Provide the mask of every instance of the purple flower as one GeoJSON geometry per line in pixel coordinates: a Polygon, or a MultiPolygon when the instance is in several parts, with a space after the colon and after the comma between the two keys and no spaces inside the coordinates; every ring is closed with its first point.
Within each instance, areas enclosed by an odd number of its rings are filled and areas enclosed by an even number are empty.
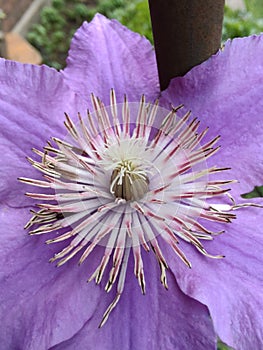
{"type": "MultiPolygon", "coordinates": [[[[88,95],[92,92],[107,106],[110,102],[110,89],[115,88],[117,101],[122,102],[125,93],[130,101],[138,102],[143,93],[151,103],[159,96],[161,105],[170,109],[169,104],[178,105],[182,103],[201,119],[201,128],[210,127],[208,139],[204,138],[203,144],[221,134],[221,150],[207,160],[208,169],[214,166],[221,168],[232,166],[226,178],[239,180],[238,184],[231,185],[233,197],[241,203],[240,195],[262,181],[262,166],[261,117],[262,109],[263,37],[252,37],[228,42],[224,50],[190,72],[185,77],[174,79],[167,90],[160,96],[155,59],[152,47],[145,39],[123,27],[115,21],[110,21],[101,16],[96,16],[92,23],[83,25],[73,39],[67,67],[62,73],[46,67],[26,65],[0,60],[1,83],[0,100],[1,137],[0,142],[2,176],[1,187],[1,288],[0,292],[1,314],[0,344],[5,349],[200,349],[214,349],[217,335],[228,344],[238,349],[259,349],[263,346],[262,322],[262,241],[260,226],[261,210],[250,206],[237,212],[237,219],[230,224],[211,222],[205,225],[211,232],[227,231],[212,241],[205,242],[203,247],[214,255],[225,254],[225,259],[215,260],[203,255],[187,242],[180,242],[180,247],[191,263],[192,269],[187,268],[175,255],[167,244],[159,244],[169,266],[167,273],[169,290],[162,289],[158,267],[153,255],[141,250],[147,293],[143,297],[134,277],[134,265],[130,258],[127,267],[125,285],[120,301],[103,328],[97,329],[103,313],[111,303],[116,292],[105,293],[103,284],[84,283],[99,265],[105,247],[97,247],[79,268],[77,255],[58,268],[47,261],[67,247],[68,242],[45,245],[48,236],[27,237],[23,228],[36,201],[24,196],[24,192],[32,192],[32,185],[18,183],[17,176],[45,181],[38,171],[29,166],[24,158],[34,146],[39,151],[50,137],[65,139],[64,112],[75,118],[78,112],[84,117],[87,108],[94,109],[88,95]]],[[[137,162],[137,172],[129,172],[133,182],[138,179],[136,190],[144,192],[151,174],[137,162]]],[[[111,179],[111,193],[119,198],[118,192],[132,189],[122,184],[128,179],[119,170],[111,179]]],[[[57,146],[60,150],[57,154],[53,145],[48,144],[49,151],[64,157],[82,156],[77,149],[72,150],[58,141],[57,146]]],[[[210,178],[225,180],[227,175],[223,171],[210,178]]],[[[49,155],[42,154],[44,162],[55,165],[49,155]]],[[[69,118],[66,124],[74,135],[74,129],[69,118]]],[[[109,165],[109,158],[105,158],[103,165],[109,165]]],[[[42,166],[33,160],[33,166],[42,166]]],[[[40,226],[46,223],[40,217],[40,226]]],[[[135,149],[138,145],[133,143],[131,149],[135,149]]],[[[94,98],[94,105],[101,102],[94,98]]],[[[187,145],[194,141],[189,137],[187,145]]],[[[51,178],[56,178],[55,169],[51,178]]],[[[53,191],[45,192],[53,196],[53,191]]],[[[110,155],[117,153],[112,149],[110,155]]]]}

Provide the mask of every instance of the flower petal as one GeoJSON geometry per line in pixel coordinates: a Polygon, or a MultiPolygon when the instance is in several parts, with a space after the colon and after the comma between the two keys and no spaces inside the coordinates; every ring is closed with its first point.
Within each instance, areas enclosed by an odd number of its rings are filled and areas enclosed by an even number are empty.
{"type": "MultiPolygon", "coordinates": [[[[257,184],[261,184],[263,167],[262,156],[262,135],[263,125],[262,116],[263,102],[262,98],[263,92],[262,76],[263,72],[262,52],[263,48],[263,36],[248,37],[227,42],[225,49],[188,73],[186,76],[174,79],[163,95],[162,103],[167,104],[169,100],[173,104],[184,103],[187,109],[191,109],[194,115],[200,117],[203,126],[212,126],[208,136],[212,137],[221,134],[221,150],[207,162],[221,167],[231,166],[232,177],[239,180],[241,184],[233,186],[234,195],[247,192],[257,184]]],[[[169,254],[170,265],[177,279],[179,285],[185,293],[208,306],[217,332],[223,341],[236,348],[243,349],[262,348],[262,300],[262,229],[260,223],[262,214],[260,209],[248,208],[238,212],[237,220],[233,223],[220,228],[228,231],[205,246],[210,253],[223,254],[227,257],[221,261],[208,259],[195,252],[187,244],[182,246],[192,263],[193,268],[190,272],[174,262],[169,254]]],[[[213,224],[209,224],[209,229],[213,230],[213,224]]]]}
{"type": "Polygon", "coordinates": [[[109,104],[109,92],[112,87],[116,90],[117,99],[123,100],[123,94],[127,94],[129,101],[134,101],[138,102],[143,92],[150,101],[159,95],[159,87],[156,61],[154,51],[152,46],[145,38],[138,34],[132,32],[115,20],[108,20],[104,16],[97,14],[91,23],[84,23],[81,28],[77,31],[72,41],[66,68],[62,73],[68,85],[81,96],[87,100],[91,91],[100,98],[106,105],[109,104]]]}
{"type": "Polygon", "coordinates": [[[172,349],[189,350],[200,349],[198,350],[216,349],[216,338],[213,329],[212,323],[205,307],[184,295],[179,289],[173,276],[169,274],[169,291],[164,290],[157,278],[159,274],[158,267],[155,260],[148,254],[145,258],[145,264],[147,283],[147,290],[146,295],[142,295],[134,277],[131,264],[129,269],[124,292],[117,307],[112,313],[106,324],[100,329],[97,328],[103,311],[112,300],[112,296],[105,295],[101,294],[101,299],[96,312],[86,323],[82,329],[70,339],[52,348],[52,350],[69,350],[75,348],[83,349],[82,348],[103,350],[120,349],[126,350],[137,349],[153,349],[168,350],[172,349]]]}
{"type": "Polygon", "coordinates": [[[17,177],[21,176],[26,177],[31,173],[31,177],[39,177],[38,172],[34,174],[25,157],[33,155],[30,148],[35,147],[41,150],[46,144],[47,140],[54,136],[62,138],[66,136],[66,130],[63,124],[64,119],[64,112],[71,114],[75,117],[78,111],[86,110],[84,104],[67,86],[63,81],[61,74],[53,69],[43,66],[24,65],[0,59],[0,77],[1,81],[0,100],[0,127],[1,181],[0,187],[1,203],[14,207],[27,206],[33,200],[27,200],[23,194],[26,192],[25,186],[17,181],[17,177]]]}
{"type": "Polygon", "coordinates": [[[75,259],[58,268],[48,263],[48,259],[59,249],[58,244],[46,246],[44,242],[44,237],[26,237],[21,230],[24,217],[28,215],[26,209],[19,209],[6,208],[1,218],[2,232],[0,262],[2,267],[0,277],[1,284],[0,297],[0,311],[2,323],[0,330],[0,343],[10,350],[18,348],[32,350],[36,349],[45,350],[51,347],[55,349],[63,349],[82,348],[103,350],[112,349],[152,349],[157,348],[161,350],[177,349],[184,350],[198,349],[202,350],[215,349],[215,336],[212,323],[206,307],[186,296],[179,290],[175,281],[172,276],[169,282],[169,290],[165,291],[158,280],[159,273],[157,263],[150,254],[144,257],[148,291],[146,296],[142,296],[133,273],[133,267],[130,263],[124,293],[118,305],[103,328],[97,329],[103,313],[114,297],[114,291],[108,295],[101,287],[92,283],[86,284],[87,278],[96,267],[101,252],[97,249],[85,265],[78,267],[75,259]],[[14,222],[13,217],[18,217],[14,222]]]}
{"type": "MultiPolygon", "coordinates": [[[[1,285],[0,294],[0,312],[1,316],[0,343],[7,349],[45,350],[54,345],[72,336],[83,327],[84,322],[91,317],[95,310],[99,295],[99,291],[96,286],[86,283],[88,269],[78,267],[76,261],[69,262],[66,266],[58,268],[53,264],[49,264],[48,260],[59,249],[58,245],[54,246],[48,246],[44,245],[45,237],[27,237],[22,229],[25,217],[29,216],[28,209],[15,209],[7,207],[1,207],[1,241],[0,260],[1,266],[0,281],[1,285]]],[[[96,262],[96,257],[88,264],[93,266],[96,262]]]]}
{"type": "Polygon", "coordinates": [[[262,113],[263,107],[263,85],[262,81],[263,71],[263,60],[262,56],[263,46],[263,35],[237,39],[227,42],[225,48],[207,61],[191,70],[186,76],[173,79],[169,87],[163,94],[162,103],[168,105],[168,103],[178,104],[183,103],[187,109],[191,109],[194,115],[201,119],[203,128],[210,125],[209,138],[221,134],[220,144],[222,148],[208,163],[232,168],[232,176],[241,183],[234,186],[234,192],[240,194],[251,191],[255,185],[262,185],[263,163],[262,159],[263,145],[262,141],[263,123],[262,113]]]}
{"type": "MultiPolygon", "coordinates": [[[[193,268],[188,270],[173,258],[170,251],[166,251],[167,261],[176,278],[177,282],[183,292],[208,306],[217,333],[224,342],[236,349],[242,350],[253,349],[261,349],[263,345],[263,317],[262,313],[263,303],[262,253],[263,249],[261,224],[262,214],[261,209],[247,208],[237,213],[238,219],[231,224],[225,226],[226,232],[204,246],[211,254],[225,254],[225,258],[221,260],[215,260],[206,258],[196,251],[188,244],[182,244],[182,248],[192,263],[193,268]]],[[[210,224],[209,229],[219,229],[210,224]]]]}
{"type": "Polygon", "coordinates": [[[64,340],[71,333],[75,333],[83,324],[83,315],[93,311],[91,306],[82,307],[84,300],[79,294],[78,282],[85,280],[83,269],[75,282],[76,290],[72,290],[72,280],[64,278],[63,270],[59,271],[49,265],[48,260],[56,247],[48,249],[43,243],[43,239],[28,238],[22,228],[30,217],[29,209],[35,203],[23,195],[30,187],[17,181],[18,176],[39,177],[38,172],[33,170],[24,157],[29,154],[32,147],[42,148],[49,137],[54,135],[62,137],[66,134],[63,125],[63,111],[75,113],[82,109],[82,102],[63,82],[61,74],[52,69],[42,66],[23,65],[0,59],[0,77],[1,81],[0,100],[0,124],[1,182],[0,189],[1,201],[0,205],[1,219],[1,244],[0,248],[1,270],[1,329],[0,334],[1,344],[5,344],[5,348],[14,349],[18,348],[29,349],[46,349],[48,345],[64,340]],[[71,315],[80,302],[82,312],[77,313],[75,322],[72,322],[71,315]]]}

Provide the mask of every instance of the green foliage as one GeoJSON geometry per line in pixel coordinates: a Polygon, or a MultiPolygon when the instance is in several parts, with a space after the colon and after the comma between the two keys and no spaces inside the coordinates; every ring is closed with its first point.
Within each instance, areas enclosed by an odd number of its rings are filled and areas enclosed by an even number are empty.
{"type": "Polygon", "coordinates": [[[44,63],[57,69],[60,69],[64,67],[71,38],[76,29],[86,20],[91,20],[96,11],[94,7],[89,6],[77,0],[53,0],[50,7],[44,7],[41,13],[40,23],[33,26],[27,37],[30,43],[40,50],[44,63]]]}
{"type": "Polygon", "coordinates": [[[41,53],[45,64],[60,69],[64,67],[70,42],[73,34],[83,21],[90,21],[97,12],[103,14],[109,18],[115,18],[131,29],[140,33],[152,41],[152,35],[148,4],[147,0],[103,0],[93,1],[93,7],[91,0],[53,0],[50,7],[44,7],[41,13],[40,23],[33,26],[28,34],[27,38],[31,44],[35,46],[41,53]]]}
{"type": "Polygon", "coordinates": [[[228,347],[222,342],[219,340],[217,346],[217,350],[232,350],[232,348],[228,347]]]}
{"type": "Polygon", "coordinates": [[[153,43],[151,24],[150,17],[149,9],[147,0],[135,0],[131,1],[127,0],[98,0],[97,12],[104,14],[107,17],[116,19],[123,24],[129,28],[133,31],[137,32],[149,39],[153,43]]]}
{"type": "Polygon", "coordinates": [[[253,16],[251,12],[244,11],[238,10],[233,10],[226,6],[225,8],[225,12],[223,30],[222,36],[223,42],[229,38],[249,36],[249,35],[256,34],[263,32],[263,19],[257,19],[253,16]]]}
{"type": "Polygon", "coordinates": [[[113,16],[113,12],[118,9],[123,9],[124,11],[129,2],[127,1],[129,0],[99,0],[98,2],[97,9],[100,11],[97,11],[105,15],[110,18],[114,17],[113,16]]]}
{"type": "Polygon", "coordinates": [[[138,1],[128,2],[128,3],[125,9],[119,9],[113,12],[113,17],[117,19],[126,26],[132,30],[140,33],[153,43],[153,39],[152,32],[148,2],[147,0],[136,0],[138,1]]]}
{"type": "MultiPolygon", "coordinates": [[[[53,0],[50,7],[46,7],[42,10],[40,22],[32,28],[28,35],[28,39],[33,45],[39,49],[42,55],[44,63],[59,69],[64,67],[71,38],[73,34],[76,30],[85,20],[90,21],[97,11],[110,18],[115,18],[133,31],[138,32],[153,42],[149,10],[147,0],[62,0],[53,0]]],[[[251,12],[230,9],[229,7],[225,7],[225,13],[223,31],[223,41],[231,38],[251,35],[251,34],[263,32],[263,20],[255,18],[251,12]]],[[[254,13],[263,9],[262,0],[247,0],[249,8],[254,13]]]]}
{"type": "Polygon", "coordinates": [[[253,190],[250,192],[242,195],[242,197],[248,199],[250,198],[263,197],[263,186],[255,186],[253,190]]]}
{"type": "Polygon", "coordinates": [[[255,18],[263,18],[263,4],[262,0],[245,0],[245,3],[247,10],[251,12],[255,18]]]}

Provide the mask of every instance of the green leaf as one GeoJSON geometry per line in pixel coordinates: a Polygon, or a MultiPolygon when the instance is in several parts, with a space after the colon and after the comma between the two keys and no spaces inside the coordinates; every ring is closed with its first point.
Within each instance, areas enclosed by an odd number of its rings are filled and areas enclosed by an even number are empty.
{"type": "Polygon", "coordinates": [[[217,346],[217,350],[233,350],[233,349],[229,347],[224,343],[222,341],[218,340],[217,346]]]}
{"type": "Polygon", "coordinates": [[[255,186],[253,190],[251,192],[247,193],[241,195],[242,198],[246,198],[246,199],[250,198],[263,197],[263,186],[255,186]]]}

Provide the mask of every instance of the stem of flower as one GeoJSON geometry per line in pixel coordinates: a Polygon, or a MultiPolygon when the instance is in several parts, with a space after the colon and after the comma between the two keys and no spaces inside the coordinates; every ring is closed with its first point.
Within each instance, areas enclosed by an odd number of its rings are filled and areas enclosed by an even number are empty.
{"type": "Polygon", "coordinates": [[[149,5],[151,16],[152,25],[159,75],[160,84],[161,90],[166,89],[170,81],[173,77],[182,76],[193,67],[204,61],[219,49],[221,43],[222,25],[225,0],[167,0],[163,1],[157,0],[149,0],[149,5]]]}

